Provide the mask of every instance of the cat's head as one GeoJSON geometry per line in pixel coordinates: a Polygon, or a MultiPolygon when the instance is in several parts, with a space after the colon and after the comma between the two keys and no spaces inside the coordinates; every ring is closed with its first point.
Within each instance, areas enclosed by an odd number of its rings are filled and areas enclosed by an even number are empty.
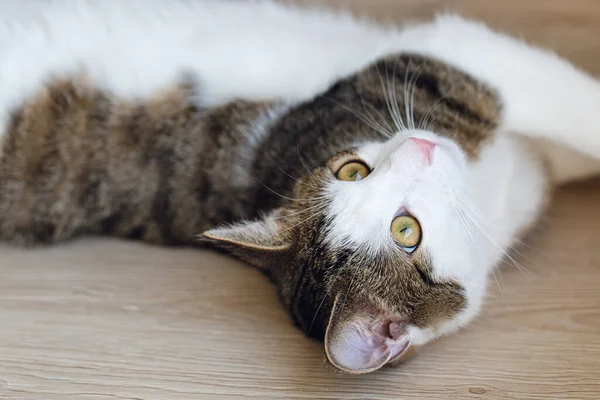
{"type": "Polygon", "coordinates": [[[387,142],[366,144],[337,155],[324,165],[299,179],[295,186],[293,201],[258,220],[210,230],[203,235],[215,245],[262,269],[276,284],[282,301],[299,327],[310,335],[324,340],[327,358],[337,368],[350,373],[366,373],[399,359],[412,346],[418,346],[460,327],[475,314],[480,305],[485,283],[485,271],[475,265],[472,246],[461,228],[461,217],[456,213],[458,202],[465,201],[462,190],[468,171],[467,157],[454,141],[426,131],[400,132],[387,142]]]}

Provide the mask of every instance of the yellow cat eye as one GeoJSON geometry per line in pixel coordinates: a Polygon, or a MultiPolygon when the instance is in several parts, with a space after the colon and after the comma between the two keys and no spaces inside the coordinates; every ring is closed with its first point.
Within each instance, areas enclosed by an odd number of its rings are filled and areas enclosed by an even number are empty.
{"type": "Polygon", "coordinates": [[[360,181],[370,174],[370,169],[363,163],[359,161],[350,161],[341,167],[336,174],[336,178],[343,181],[360,181]]]}
{"type": "Polygon", "coordinates": [[[395,241],[406,251],[410,252],[414,251],[419,244],[422,236],[421,227],[418,221],[413,217],[409,215],[401,215],[394,218],[391,225],[391,232],[395,241]]]}

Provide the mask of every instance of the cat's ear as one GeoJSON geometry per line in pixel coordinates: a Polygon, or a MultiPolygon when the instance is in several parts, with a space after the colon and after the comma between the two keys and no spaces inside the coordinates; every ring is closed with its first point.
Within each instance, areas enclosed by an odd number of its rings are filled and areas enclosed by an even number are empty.
{"type": "Polygon", "coordinates": [[[267,268],[270,261],[275,257],[282,255],[291,246],[285,234],[284,212],[279,209],[252,221],[245,221],[212,229],[202,233],[200,240],[210,246],[230,253],[243,261],[261,268],[267,268]]]}
{"type": "Polygon", "coordinates": [[[366,302],[353,303],[347,299],[341,300],[339,294],[335,299],[325,337],[325,350],[328,360],[337,368],[345,372],[353,374],[361,374],[374,371],[389,363],[399,363],[409,358],[412,352],[405,320],[397,316],[388,316],[372,307],[368,307],[366,302]]]}

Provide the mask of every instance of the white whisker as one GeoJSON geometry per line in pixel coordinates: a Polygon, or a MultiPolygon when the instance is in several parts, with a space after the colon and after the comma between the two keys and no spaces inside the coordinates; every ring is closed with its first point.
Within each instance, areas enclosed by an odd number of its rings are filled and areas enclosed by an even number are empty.
{"type": "MultiPolygon", "coordinates": [[[[472,212],[474,217],[476,217],[478,221],[485,224],[492,229],[499,229],[471,202],[466,196],[458,194],[457,199],[463,204],[467,211],[472,212]]],[[[525,247],[531,247],[515,237],[510,237],[511,241],[519,244],[525,247]]]]}
{"type": "Polygon", "coordinates": [[[296,147],[297,153],[303,166],[308,173],[316,180],[321,183],[325,185],[327,185],[329,182],[317,177],[308,167],[305,162],[301,154],[299,147],[298,141],[297,140],[296,147]]]}
{"type": "Polygon", "coordinates": [[[325,301],[329,295],[333,287],[335,282],[340,277],[342,272],[346,270],[347,266],[348,265],[343,265],[345,266],[340,267],[338,271],[336,272],[335,276],[331,282],[324,295],[322,300],[319,305],[311,322],[308,332],[310,333],[315,322],[318,314],[323,305],[325,301]]]}
{"type": "Polygon", "coordinates": [[[407,121],[408,127],[413,130],[415,125],[411,126],[411,122],[409,118],[409,108],[410,106],[408,100],[408,90],[409,82],[408,77],[411,64],[411,60],[409,59],[408,63],[405,67],[405,73],[403,89],[404,97],[404,105],[405,117],[407,121]]]}
{"type": "MultiPolygon", "coordinates": [[[[355,116],[372,129],[377,132],[388,138],[393,136],[393,132],[387,130],[378,122],[367,112],[368,117],[362,115],[348,106],[345,105],[335,100],[336,99],[327,98],[327,100],[332,102],[341,107],[355,116]]],[[[366,112],[366,108],[363,100],[363,106],[366,112]]]]}
{"type": "Polygon", "coordinates": [[[320,190],[320,188],[309,184],[299,179],[294,177],[288,173],[284,171],[274,159],[272,159],[276,166],[283,174],[292,179],[298,183],[308,187],[312,188],[316,190],[320,190]]]}
{"type": "MultiPolygon", "coordinates": [[[[444,98],[445,97],[440,97],[439,99],[435,101],[433,105],[427,111],[424,116],[422,116],[418,125],[419,129],[428,129],[429,120],[433,114],[435,110],[441,103],[444,98]]],[[[435,129],[432,127],[430,130],[434,131],[435,129]]],[[[435,125],[438,122],[434,122],[435,125]]]]}
{"type": "Polygon", "coordinates": [[[403,119],[400,111],[399,104],[397,96],[397,85],[396,78],[397,74],[396,72],[399,61],[395,63],[392,78],[392,82],[390,83],[388,78],[389,89],[388,92],[390,95],[390,101],[392,106],[393,113],[400,122],[404,131],[408,130],[407,126],[403,119]]]}
{"type": "Polygon", "coordinates": [[[485,229],[473,216],[463,204],[460,204],[461,208],[465,215],[469,220],[488,240],[493,246],[500,250],[502,254],[512,262],[514,266],[522,272],[526,277],[532,278],[533,274],[523,266],[517,262],[515,258],[511,256],[508,252],[493,239],[491,235],[487,233],[485,229]]]}
{"type": "Polygon", "coordinates": [[[255,179],[266,189],[272,193],[277,195],[282,198],[293,202],[308,202],[325,199],[326,197],[325,195],[315,196],[317,197],[304,199],[293,198],[283,195],[272,189],[266,185],[261,181],[257,178],[255,179]]]}
{"type": "MultiPolygon", "coordinates": [[[[452,207],[452,210],[457,218],[461,227],[462,231],[467,235],[468,239],[473,246],[474,250],[478,248],[476,240],[474,236],[465,219],[465,216],[462,215],[463,210],[452,207]]],[[[498,288],[501,294],[503,292],[502,288],[496,274],[495,268],[492,268],[492,274],[498,288]]]]}
{"type": "MultiPolygon", "coordinates": [[[[388,122],[380,111],[376,109],[373,105],[369,104],[368,105],[372,110],[374,112],[378,115],[380,119],[386,126],[384,127],[381,123],[377,123],[381,128],[383,132],[387,133],[387,137],[391,138],[394,134],[394,129],[390,126],[388,122]]],[[[364,100],[364,99],[361,94],[361,100],[363,107],[368,114],[367,108],[366,110],[367,105],[364,100]]]]}
{"type": "Polygon", "coordinates": [[[306,208],[296,212],[283,215],[278,217],[274,217],[275,220],[280,219],[292,218],[292,217],[300,215],[313,210],[319,211],[326,207],[326,204],[321,203],[314,205],[306,208]]]}
{"type": "Polygon", "coordinates": [[[315,214],[308,217],[298,223],[286,228],[276,233],[279,234],[289,231],[302,225],[306,223],[316,217],[320,215],[320,213],[315,213],[315,214]]]}
{"type": "Polygon", "coordinates": [[[388,86],[389,78],[387,66],[387,63],[385,63],[386,73],[386,79],[383,78],[380,72],[378,72],[378,77],[379,75],[380,82],[382,89],[382,93],[391,118],[398,131],[402,131],[407,130],[401,118],[402,117],[398,118],[399,115],[394,112],[392,99],[390,97],[390,92],[388,86]]]}
{"type": "Polygon", "coordinates": [[[420,66],[415,73],[414,78],[413,80],[412,78],[412,87],[410,101],[410,113],[408,118],[409,118],[412,129],[416,129],[414,121],[414,107],[415,103],[414,98],[417,85],[417,82],[421,72],[420,66]]]}

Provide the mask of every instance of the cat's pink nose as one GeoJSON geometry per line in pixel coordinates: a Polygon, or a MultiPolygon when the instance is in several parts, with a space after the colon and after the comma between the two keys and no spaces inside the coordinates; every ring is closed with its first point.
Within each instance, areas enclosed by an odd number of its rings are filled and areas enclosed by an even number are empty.
{"type": "Polygon", "coordinates": [[[424,139],[414,137],[410,137],[408,140],[417,145],[418,148],[421,152],[426,160],[428,165],[431,164],[433,151],[436,146],[436,144],[424,139]]]}

